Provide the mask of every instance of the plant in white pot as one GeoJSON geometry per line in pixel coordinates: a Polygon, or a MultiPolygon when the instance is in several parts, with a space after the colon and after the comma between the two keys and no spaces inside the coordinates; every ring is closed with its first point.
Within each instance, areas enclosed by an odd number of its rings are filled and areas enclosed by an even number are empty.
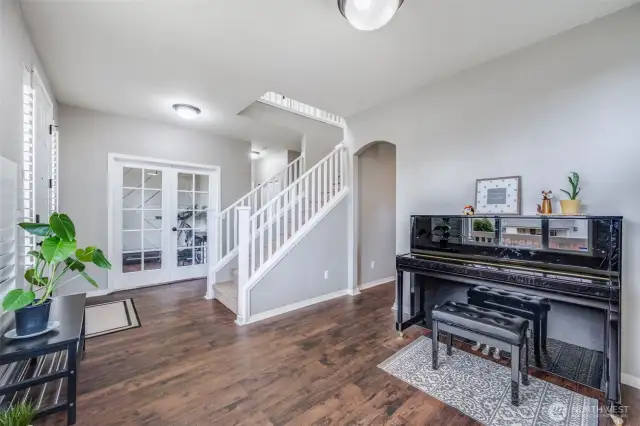
{"type": "Polygon", "coordinates": [[[77,278],[81,277],[97,288],[98,286],[94,279],[85,272],[86,263],[92,263],[101,268],[110,269],[111,265],[101,250],[92,246],[83,249],[77,247],[75,227],[70,218],[64,214],[52,213],[48,223],[21,223],[17,225],[27,232],[44,238],[38,250],[31,250],[28,255],[34,257],[34,265],[25,271],[24,277],[29,288],[12,290],[3,298],[2,305],[4,312],[15,311],[16,331],[17,336],[24,336],[44,331],[47,327],[52,296],[57,289],[77,278]],[[70,278],[65,279],[71,274],[76,274],[70,278]]]}
{"type": "Polygon", "coordinates": [[[571,187],[570,191],[562,189],[561,191],[565,193],[570,198],[567,200],[561,200],[560,202],[563,214],[572,215],[578,214],[580,210],[580,200],[577,198],[580,192],[581,188],[579,187],[580,179],[579,174],[575,172],[571,172],[571,174],[567,177],[571,187]]]}

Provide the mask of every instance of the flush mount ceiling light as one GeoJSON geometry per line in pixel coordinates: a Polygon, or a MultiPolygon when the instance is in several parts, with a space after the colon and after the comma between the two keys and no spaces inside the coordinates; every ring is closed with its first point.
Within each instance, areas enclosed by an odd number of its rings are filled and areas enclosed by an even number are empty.
{"type": "Polygon", "coordinates": [[[250,152],[250,156],[252,159],[256,159],[259,158],[260,154],[260,152],[258,151],[252,151],[250,152]]]}
{"type": "Polygon", "coordinates": [[[338,0],[338,7],[341,13],[350,23],[354,27],[359,30],[366,31],[371,31],[376,30],[389,23],[399,8],[403,4],[404,0],[338,0]]]}
{"type": "Polygon", "coordinates": [[[173,108],[178,115],[183,118],[191,120],[197,118],[201,111],[200,109],[194,106],[186,104],[173,104],[173,108]]]}

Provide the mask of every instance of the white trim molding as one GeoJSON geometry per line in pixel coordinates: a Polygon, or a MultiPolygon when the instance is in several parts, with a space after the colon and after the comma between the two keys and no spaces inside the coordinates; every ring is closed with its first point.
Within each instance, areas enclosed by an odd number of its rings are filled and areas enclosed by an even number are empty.
{"type": "Polygon", "coordinates": [[[272,310],[250,316],[248,320],[242,324],[235,322],[239,325],[251,324],[259,321],[303,308],[327,301],[336,298],[348,295],[348,290],[341,290],[336,292],[335,292],[309,299],[272,310]]]}
{"type": "Polygon", "coordinates": [[[396,278],[395,276],[390,276],[392,277],[388,277],[368,282],[368,283],[361,284],[359,287],[360,290],[363,290],[378,286],[383,284],[387,284],[393,282],[395,282],[396,278]]]}
{"type": "Polygon", "coordinates": [[[89,298],[104,296],[108,295],[113,293],[113,291],[109,289],[100,289],[98,290],[90,291],[86,293],[86,297],[89,298]]]}
{"type": "Polygon", "coordinates": [[[621,380],[623,384],[633,387],[637,389],[640,389],[640,378],[638,377],[623,373],[621,375],[621,380]]]}

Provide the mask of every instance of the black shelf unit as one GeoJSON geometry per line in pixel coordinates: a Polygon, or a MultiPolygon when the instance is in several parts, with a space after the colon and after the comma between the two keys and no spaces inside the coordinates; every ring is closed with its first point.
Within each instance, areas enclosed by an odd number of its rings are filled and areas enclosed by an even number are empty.
{"type": "MultiPolygon", "coordinates": [[[[37,337],[21,340],[10,340],[3,337],[0,341],[0,368],[4,369],[0,375],[0,404],[6,407],[18,401],[31,401],[38,409],[37,418],[65,411],[67,412],[67,425],[76,424],[76,407],[78,364],[84,353],[85,343],[85,322],[84,318],[86,299],[86,295],[81,294],[54,298],[51,306],[50,321],[59,321],[60,325],[58,329],[37,337]]],[[[3,328],[2,333],[14,326],[9,324],[3,328]]]]}

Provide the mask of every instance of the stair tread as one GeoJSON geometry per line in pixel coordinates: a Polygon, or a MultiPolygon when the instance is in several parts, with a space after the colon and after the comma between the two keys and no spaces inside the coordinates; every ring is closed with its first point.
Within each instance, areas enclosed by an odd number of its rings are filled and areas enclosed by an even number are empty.
{"type": "Polygon", "coordinates": [[[215,299],[224,305],[230,310],[237,315],[237,283],[230,281],[224,281],[226,282],[214,283],[214,289],[215,299]]]}
{"type": "Polygon", "coordinates": [[[214,291],[223,293],[231,296],[237,299],[238,285],[235,281],[226,281],[225,282],[215,283],[214,286],[214,291]]]}

